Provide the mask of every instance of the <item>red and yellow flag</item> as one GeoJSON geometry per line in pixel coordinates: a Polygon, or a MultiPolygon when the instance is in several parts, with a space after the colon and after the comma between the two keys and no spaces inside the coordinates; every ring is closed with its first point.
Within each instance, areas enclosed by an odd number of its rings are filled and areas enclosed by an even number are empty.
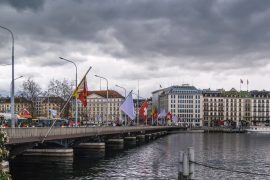
{"type": "Polygon", "coordinates": [[[73,93],[73,96],[78,99],[80,100],[83,105],[83,107],[86,107],[87,106],[87,102],[88,90],[86,76],[82,79],[82,80],[80,84],[78,86],[73,93]]]}
{"type": "Polygon", "coordinates": [[[153,107],[151,114],[154,121],[155,120],[158,118],[158,112],[157,107],[153,107]]]}

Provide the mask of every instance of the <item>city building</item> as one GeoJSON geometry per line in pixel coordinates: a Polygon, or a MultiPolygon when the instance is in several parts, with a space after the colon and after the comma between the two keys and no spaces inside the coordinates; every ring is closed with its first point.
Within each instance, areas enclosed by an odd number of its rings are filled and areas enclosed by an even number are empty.
{"type": "Polygon", "coordinates": [[[158,108],[156,109],[160,110],[160,96],[163,92],[167,90],[169,88],[165,88],[157,90],[153,92],[152,93],[152,106],[158,108]]]}
{"type": "Polygon", "coordinates": [[[270,117],[269,118],[270,106],[270,95],[268,91],[251,91],[250,94],[251,98],[250,107],[250,117],[251,115],[250,121],[251,121],[253,125],[262,125],[267,124],[269,125],[270,121],[269,123],[270,117]]]}
{"type": "Polygon", "coordinates": [[[194,87],[187,84],[184,84],[180,86],[173,86],[153,92],[152,95],[152,100],[153,106],[157,107],[159,112],[165,110],[165,112],[171,112],[173,116],[177,116],[178,118],[184,126],[190,126],[188,127],[194,126],[202,126],[203,114],[203,96],[202,91],[194,87]]]}
{"type": "Polygon", "coordinates": [[[116,91],[112,90],[108,90],[108,104],[107,101],[107,90],[101,90],[99,91],[88,91],[87,103],[87,107],[83,107],[80,101],[78,101],[78,115],[79,121],[80,121],[84,124],[89,124],[106,123],[108,118],[108,124],[113,122],[116,123],[123,122],[124,118],[123,114],[120,109],[121,104],[124,102],[125,98],[116,91]],[[108,105],[108,112],[107,111],[107,103],[108,105]]]}
{"type": "MultiPolygon", "coordinates": [[[[15,103],[15,109],[14,109],[16,114],[18,114],[24,109],[28,109],[28,111],[31,105],[31,101],[28,101],[26,98],[22,97],[15,97],[14,101],[15,103]]],[[[10,97],[1,97],[0,100],[0,112],[2,113],[6,113],[10,112],[11,104],[11,102],[10,97]]]]}
{"type": "Polygon", "coordinates": [[[228,126],[236,127],[245,126],[250,123],[251,117],[250,110],[251,112],[251,100],[250,93],[246,91],[241,91],[239,92],[235,89],[233,88],[229,91],[227,91],[223,92],[224,102],[224,119],[226,123],[227,127],[228,126]]]}
{"type": "Polygon", "coordinates": [[[223,125],[233,127],[238,127],[252,125],[269,123],[270,101],[269,102],[270,95],[268,91],[238,91],[233,88],[229,91],[219,90],[218,91],[204,90],[203,94],[204,98],[204,126],[216,126],[223,125]]]}
{"type": "Polygon", "coordinates": [[[223,94],[224,90],[219,90],[213,91],[215,90],[206,89],[208,90],[203,90],[203,125],[206,126],[212,126],[223,125],[224,123],[224,101],[223,94]]]}
{"type": "MultiPolygon", "coordinates": [[[[35,115],[36,117],[53,118],[52,115],[49,110],[51,110],[49,109],[55,110],[59,113],[64,105],[66,101],[60,97],[38,97],[36,101],[34,103],[34,112],[36,113],[35,115]]],[[[64,114],[64,112],[62,116],[66,116],[64,114]]],[[[67,106],[67,110],[69,109],[67,106]]]]}

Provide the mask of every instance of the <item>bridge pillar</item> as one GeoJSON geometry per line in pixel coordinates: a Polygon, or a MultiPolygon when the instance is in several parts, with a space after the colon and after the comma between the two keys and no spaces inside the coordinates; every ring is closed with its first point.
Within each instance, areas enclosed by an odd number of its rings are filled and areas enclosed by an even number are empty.
{"type": "Polygon", "coordinates": [[[74,147],[74,154],[80,156],[85,156],[100,157],[104,157],[105,155],[105,143],[103,142],[97,142],[99,143],[94,142],[90,142],[88,143],[80,143],[78,146],[74,147]]]}
{"type": "Polygon", "coordinates": [[[138,135],[137,138],[139,144],[141,144],[145,142],[145,135],[138,135]]]}
{"type": "Polygon", "coordinates": [[[124,149],[124,139],[108,139],[106,142],[106,147],[109,149],[117,150],[124,149]]]}
{"type": "Polygon", "coordinates": [[[157,139],[158,135],[157,133],[152,133],[152,138],[153,140],[157,139]]]}
{"type": "Polygon", "coordinates": [[[46,156],[51,157],[53,156],[58,157],[73,156],[73,149],[66,149],[68,148],[64,149],[62,148],[60,149],[28,149],[25,151],[24,151],[23,155],[28,156],[46,156]]]}
{"type": "Polygon", "coordinates": [[[146,134],[145,136],[145,140],[146,142],[150,142],[152,138],[152,135],[150,134],[146,134]]]}
{"type": "Polygon", "coordinates": [[[136,144],[137,140],[136,137],[125,137],[124,140],[125,140],[125,144],[131,146],[136,146],[137,142],[136,144]]]}

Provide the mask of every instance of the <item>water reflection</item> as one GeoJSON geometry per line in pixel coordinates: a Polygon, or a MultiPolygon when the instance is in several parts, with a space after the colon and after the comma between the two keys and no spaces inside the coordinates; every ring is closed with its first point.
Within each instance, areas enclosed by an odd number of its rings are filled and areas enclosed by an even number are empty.
{"type": "Polygon", "coordinates": [[[73,157],[37,157],[39,156],[34,157],[22,156],[23,157],[18,157],[10,162],[10,173],[11,173],[14,180],[18,179],[19,180],[26,180],[37,179],[41,180],[46,179],[59,179],[59,180],[63,179],[68,179],[72,176],[73,168],[73,157]]]}
{"type": "MultiPolygon", "coordinates": [[[[102,179],[177,179],[177,173],[179,169],[179,152],[187,150],[187,148],[193,146],[195,150],[195,160],[218,167],[223,167],[236,170],[241,170],[262,173],[268,173],[270,165],[270,148],[269,135],[241,134],[202,134],[182,133],[166,136],[146,144],[134,148],[126,147],[122,150],[118,150],[106,149],[106,153],[99,156],[91,155],[82,157],[76,156],[74,158],[22,157],[16,159],[10,163],[12,176],[14,180],[19,179],[102,179]]],[[[250,175],[233,173],[215,170],[200,166],[195,166],[195,179],[270,179],[269,177],[254,176],[250,175]]]]}

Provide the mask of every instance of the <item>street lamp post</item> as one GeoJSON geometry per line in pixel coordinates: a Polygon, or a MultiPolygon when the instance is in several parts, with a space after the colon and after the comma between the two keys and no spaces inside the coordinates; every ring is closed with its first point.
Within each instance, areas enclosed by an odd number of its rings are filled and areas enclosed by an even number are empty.
{"type": "MultiPolygon", "coordinates": [[[[124,90],[125,94],[125,99],[126,97],[126,89],[124,87],[117,85],[115,86],[118,87],[124,90]]],[[[127,124],[127,118],[125,113],[125,127],[127,124]]]]}
{"type": "Polygon", "coordinates": [[[108,80],[104,77],[97,75],[94,76],[105,80],[106,80],[107,84],[107,101],[106,114],[106,124],[108,127],[108,113],[109,115],[108,110],[109,109],[108,106],[109,103],[108,98],[108,80]]]}
{"type": "Polygon", "coordinates": [[[23,77],[25,76],[20,76],[16,78],[15,77],[14,81],[23,77]]]}
{"type": "MultiPolygon", "coordinates": [[[[75,127],[79,126],[78,125],[78,102],[76,97],[75,99],[75,127]]],[[[70,60],[60,57],[59,56],[60,59],[71,63],[75,66],[76,71],[76,75],[75,79],[76,89],[77,87],[77,67],[76,63],[70,60]]]]}
{"type": "MultiPolygon", "coordinates": [[[[18,79],[25,77],[23,76],[22,75],[14,79],[14,81],[18,79]]],[[[11,90],[12,83],[11,81],[10,88],[11,90]]]]}
{"type": "Polygon", "coordinates": [[[11,85],[12,83],[11,92],[11,127],[14,128],[15,126],[15,122],[14,107],[14,88],[15,90],[14,83],[14,38],[13,34],[11,30],[5,27],[1,26],[0,27],[1,28],[6,30],[11,34],[12,40],[12,81],[11,85]]]}
{"type": "MultiPolygon", "coordinates": [[[[15,82],[15,80],[20,79],[20,78],[23,78],[23,76],[20,76],[14,79],[14,82],[15,82]]],[[[12,88],[12,81],[10,85],[10,90],[12,88]]],[[[15,127],[15,117],[14,117],[14,127],[15,127]]],[[[14,107],[15,107],[15,101],[14,101],[14,107]]],[[[15,108],[14,108],[14,114],[15,114],[15,108]]],[[[12,114],[11,115],[12,115],[12,114]]],[[[14,115],[15,116],[15,115],[14,115]]]]}

